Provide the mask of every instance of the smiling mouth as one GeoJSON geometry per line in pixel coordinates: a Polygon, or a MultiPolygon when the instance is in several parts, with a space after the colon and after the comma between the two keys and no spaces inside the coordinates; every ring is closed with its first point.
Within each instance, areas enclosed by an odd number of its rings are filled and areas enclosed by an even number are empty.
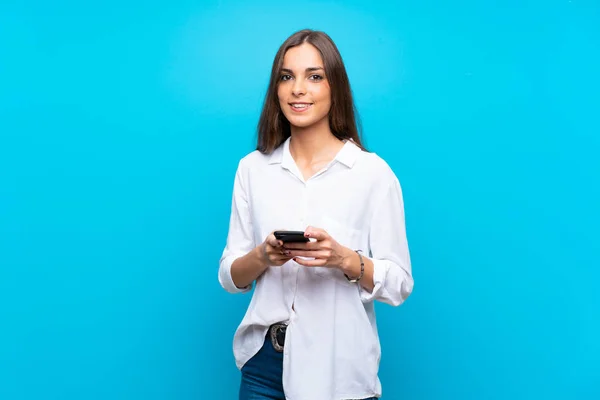
{"type": "Polygon", "coordinates": [[[290,103],[291,108],[296,111],[304,111],[311,107],[312,105],[312,103],[290,103]]]}

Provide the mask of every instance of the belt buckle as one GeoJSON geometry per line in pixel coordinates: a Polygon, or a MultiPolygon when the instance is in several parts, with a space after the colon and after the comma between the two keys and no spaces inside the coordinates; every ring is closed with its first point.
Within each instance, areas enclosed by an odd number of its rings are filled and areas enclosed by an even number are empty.
{"type": "Polygon", "coordinates": [[[285,331],[287,327],[287,325],[283,324],[275,324],[270,327],[269,332],[270,337],[272,344],[274,348],[277,352],[283,352],[284,348],[284,345],[279,343],[277,339],[277,333],[281,330],[285,331]]]}

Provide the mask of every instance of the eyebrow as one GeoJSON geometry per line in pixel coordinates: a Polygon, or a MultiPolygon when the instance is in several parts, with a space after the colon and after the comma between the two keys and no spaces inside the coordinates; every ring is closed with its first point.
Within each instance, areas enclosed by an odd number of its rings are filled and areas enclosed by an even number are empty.
{"type": "MultiPolygon", "coordinates": [[[[323,67],[309,67],[304,71],[309,72],[313,72],[321,70],[325,70],[324,69],[323,67]]],[[[281,72],[284,72],[292,74],[294,72],[290,69],[286,68],[282,68],[281,72]]]]}

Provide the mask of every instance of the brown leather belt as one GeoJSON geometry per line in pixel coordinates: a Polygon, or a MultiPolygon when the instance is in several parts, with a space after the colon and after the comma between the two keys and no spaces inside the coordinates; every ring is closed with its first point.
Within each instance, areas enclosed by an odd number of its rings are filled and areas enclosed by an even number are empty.
{"type": "Polygon", "coordinates": [[[268,335],[274,348],[278,352],[283,352],[285,340],[287,325],[282,323],[276,323],[269,327],[268,335]]]}

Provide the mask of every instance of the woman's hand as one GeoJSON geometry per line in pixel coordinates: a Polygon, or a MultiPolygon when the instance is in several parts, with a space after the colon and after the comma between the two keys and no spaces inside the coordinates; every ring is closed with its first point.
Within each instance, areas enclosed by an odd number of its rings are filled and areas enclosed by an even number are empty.
{"type": "Polygon", "coordinates": [[[345,265],[345,261],[355,253],[353,251],[343,246],[336,241],[323,229],[312,227],[308,227],[305,231],[305,236],[310,239],[316,239],[316,241],[310,241],[306,243],[283,243],[283,250],[284,255],[294,259],[298,264],[309,267],[318,266],[331,267],[343,269],[345,265]],[[300,259],[296,257],[304,257],[315,258],[312,260],[300,259]]]}
{"type": "Polygon", "coordinates": [[[284,264],[289,261],[292,257],[284,254],[283,243],[282,241],[277,240],[272,232],[268,236],[260,247],[261,255],[261,259],[266,266],[280,266],[284,264]]]}

